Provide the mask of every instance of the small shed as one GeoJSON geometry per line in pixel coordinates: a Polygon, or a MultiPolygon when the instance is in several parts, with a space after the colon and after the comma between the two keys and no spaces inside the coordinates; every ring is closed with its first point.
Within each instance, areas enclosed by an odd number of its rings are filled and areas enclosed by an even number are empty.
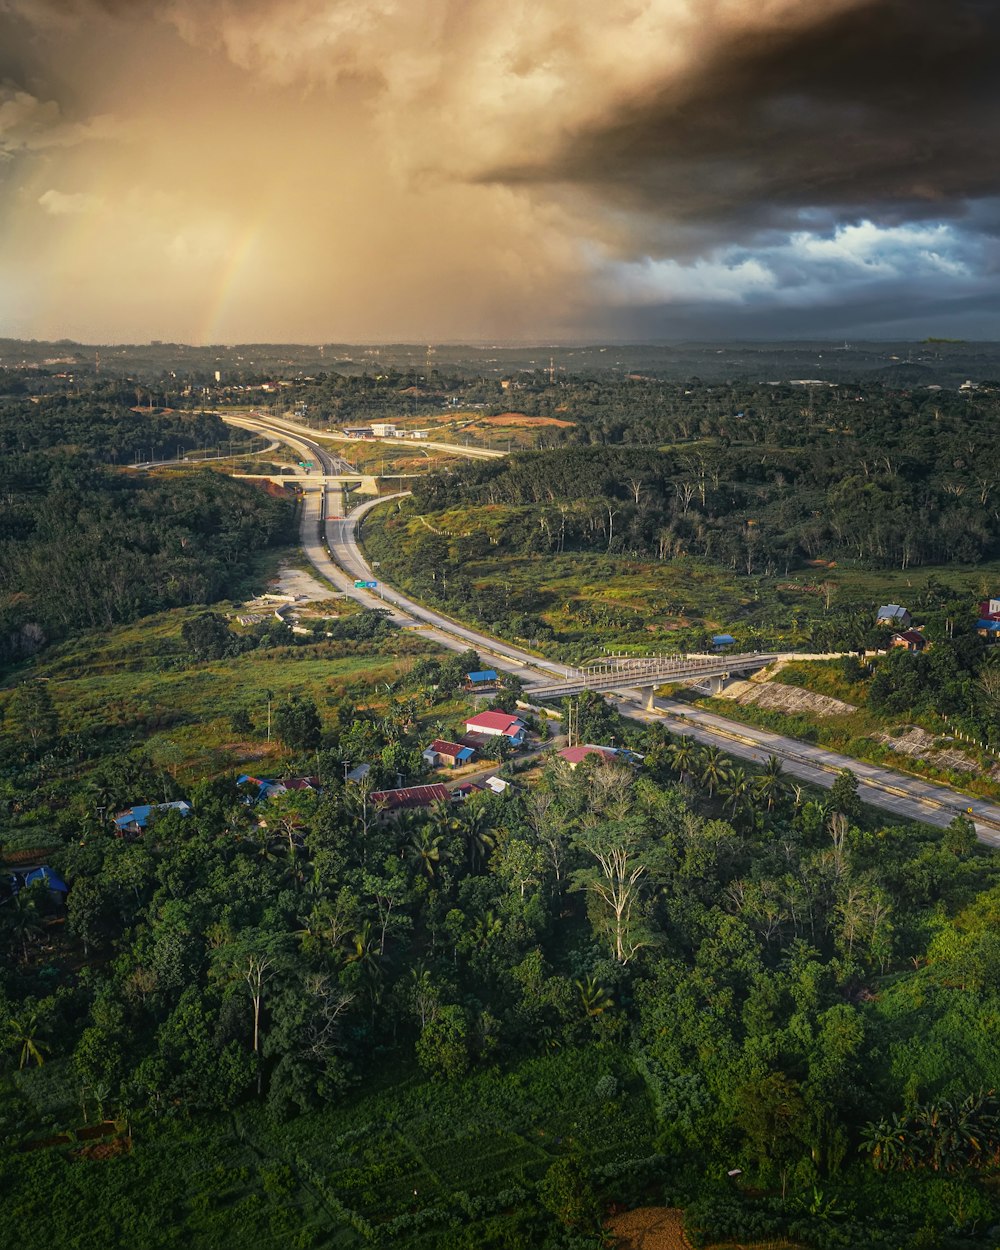
{"type": "Polygon", "coordinates": [[[731,634],[725,633],[717,635],[712,637],[712,646],[715,651],[721,651],[731,646],[735,645],[736,640],[731,634]]]}

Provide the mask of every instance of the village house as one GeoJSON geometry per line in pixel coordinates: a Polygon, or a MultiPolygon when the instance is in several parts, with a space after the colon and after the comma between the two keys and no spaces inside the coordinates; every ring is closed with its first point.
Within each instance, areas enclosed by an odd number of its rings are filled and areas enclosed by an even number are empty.
{"type": "Polygon", "coordinates": [[[140,835],[156,819],[158,814],[168,811],[178,811],[184,818],[191,813],[192,807],[187,801],[179,800],[155,805],[137,805],[115,816],[113,822],[117,836],[132,835],[140,835]]]}
{"type": "Polygon", "coordinates": [[[910,613],[904,607],[894,604],[887,604],[879,607],[876,620],[876,625],[884,625],[903,630],[909,629],[911,621],[910,613]]]}
{"type": "Polygon", "coordinates": [[[891,640],[892,647],[903,649],[909,652],[921,652],[927,644],[923,634],[917,630],[906,630],[908,631],[894,633],[891,640]]]}
{"type": "Polygon", "coordinates": [[[294,777],[277,780],[259,779],[249,775],[242,775],[237,778],[237,785],[257,786],[259,802],[289,792],[313,791],[318,793],[321,789],[320,779],[316,777],[294,777]]]}
{"type": "Polygon", "coordinates": [[[423,760],[431,767],[456,767],[471,761],[475,753],[474,747],[439,739],[434,741],[422,753],[423,760]]]}
{"type": "Polygon", "coordinates": [[[516,746],[520,746],[524,741],[527,728],[525,723],[519,716],[497,711],[486,711],[469,718],[465,722],[466,733],[492,737],[496,736],[503,737],[516,746]]]}
{"type": "Polygon", "coordinates": [[[585,758],[595,755],[607,761],[615,760],[618,753],[612,748],[591,744],[564,748],[556,752],[557,756],[565,761],[574,771],[585,758]]]}
{"type": "Polygon", "coordinates": [[[369,796],[369,802],[375,807],[386,813],[402,810],[427,808],[438,802],[449,802],[452,796],[447,786],[441,783],[421,785],[372,792],[369,796]]]}

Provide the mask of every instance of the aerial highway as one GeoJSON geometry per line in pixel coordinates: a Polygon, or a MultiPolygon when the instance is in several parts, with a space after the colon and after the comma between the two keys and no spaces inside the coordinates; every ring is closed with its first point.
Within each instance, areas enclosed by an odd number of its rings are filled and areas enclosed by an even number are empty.
{"type": "MultiPolygon", "coordinates": [[[[967,815],[974,823],[980,841],[1000,848],[1000,806],[965,796],[949,788],[880,766],[869,764],[786,736],[748,726],[677,700],[646,698],[641,690],[628,686],[626,673],[613,696],[621,714],[642,722],[664,724],[672,732],[681,733],[757,764],[777,755],[789,775],[829,788],[840,771],[848,768],[857,776],[862,799],[899,817],[944,827],[957,815],[967,815]]],[[[370,500],[343,514],[341,490],[324,489],[304,496],[301,529],[303,550],[316,569],[336,588],[368,607],[388,608],[395,622],[406,629],[415,627],[447,649],[458,651],[471,647],[521,676],[530,697],[531,688],[573,681],[580,671],[570,666],[536,656],[452,620],[381,583],[377,572],[368,564],[358,542],[358,525],[368,511],[396,495],[370,500]],[[376,590],[354,587],[360,580],[377,582],[376,590]]],[[[333,457],[299,426],[291,438],[282,424],[255,416],[251,427],[302,448],[322,466],[323,473],[332,473],[333,457]]]]}

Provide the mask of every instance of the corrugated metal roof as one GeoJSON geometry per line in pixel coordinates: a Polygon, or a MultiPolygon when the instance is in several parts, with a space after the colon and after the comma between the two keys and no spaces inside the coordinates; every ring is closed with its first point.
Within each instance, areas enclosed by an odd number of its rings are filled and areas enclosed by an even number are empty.
{"type": "Polygon", "coordinates": [[[611,748],[590,744],[560,749],[557,754],[571,764],[575,764],[580,762],[589,755],[597,754],[606,759],[614,759],[617,753],[611,748]]]}
{"type": "Polygon", "coordinates": [[[449,788],[443,784],[430,784],[383,791],[373,792],[369,796],[371,803],[383,805],[388,810],[429,806],[438,801],[447,801],[451,798],[449,788]]]}
{"type": "Polygon", "coordinates": [[[467,729],[491,729],[500,733],[508,734],[512,731],[516,732],[525,728],[524,722],[519,717],[502,712],[494,711],[487,711],[467,719],[465,723],[467,729]]]}

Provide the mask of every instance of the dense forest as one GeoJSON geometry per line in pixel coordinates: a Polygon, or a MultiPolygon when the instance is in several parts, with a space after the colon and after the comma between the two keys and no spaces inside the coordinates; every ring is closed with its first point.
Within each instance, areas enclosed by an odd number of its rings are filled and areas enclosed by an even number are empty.
{"type": "MultiPolygon", "coordinates": [[[[645,764],[550,765],[530,788],[384,819],[333,764],[322,790],[257,801],[224,777],[195,788],[192,815],[166,814],[139,839],[115,839],[97,825],[50,856],[71,884],[64,923],[45,883],[21,889],[1,910],[0,1034],[4,1040],[0,1125],[6,1228],[25,1248],[72,1236],[81,1247],[138,1235],[147,1245],[172,1245],[182,1226],[206,1245],[227,1246],[251,1227],[258,1245],[598,1246],[600,1214],[610,1201],[683,1203],[698,1240],[788,1234],[814,1247],[993,1246],[996,1200],[980,1182],[1000,1156],[1000,1121],[991,1086],[1000,1061],[992,1022],[1000,1006],[995,935],[1000,879],[961,818],[942,836],[867,818],[848,773],[824,802],[790,785],[775,762],[756,775],[657,730],[636,737],[594,699],[585,710],[587,733],[617,733],[645,751],[645,764]],[[67,1171],[59,1146],[20,1152],[19,1143],[61,1131],[69,1102],[79,1125],[127,1124],[131,1152],[67,1171]],[[53,954],[53,920],[64,926],[63,955],[53,954]]],[[[344,713],[332,736],[311,741],[339,758],[346,743],[419,742],[406,717],[344,713]]],[[[421,668],[395,696],[401,709],[438,672],[421,668]]],[[[133,775],[133,796],[155,798],[153,779],[133,775]]],[[[313,748],[288,768],[317,766],[313,748]]]]}
{"type": "Polygon", "coordinates": [[[997,404],[935,392],[913,395],[824,389],[814,412],[804,408],[805,394],[791,388],[703,388],[681,394],[661,385],[635,384],[610,397],[599,389],[589,405],[567,399],[561,406],[579,425],[558,432],[561,439],[596,444],[517,454],[508,461],[477,461],[418,483],[411,508],[425,514],[462,503],[519,509],[495,538],[502,552],[600,551],[667,560],[687,552],[747,574],[785,572],[811,559],[851,560],[876,568],[992,560],[1000,553],[1000,458],[992,424],[997,404]]]}
{"type": "Polygon", "coordinates": [[[0,403],[0,663],[32,654],[47,639],[89,628],[106,627],[173,605],[211,602],[229,593],[246,578],[246,562],[263,549],[291,537],[292,504],[219,474],[204,471],[161,478],[124,473],[107,465],[141,456],[165,456],[229,437],[230,430],[214,415],[144,414],[93,399],[74,401],[64,397],[45,398],[0,403]]]}

